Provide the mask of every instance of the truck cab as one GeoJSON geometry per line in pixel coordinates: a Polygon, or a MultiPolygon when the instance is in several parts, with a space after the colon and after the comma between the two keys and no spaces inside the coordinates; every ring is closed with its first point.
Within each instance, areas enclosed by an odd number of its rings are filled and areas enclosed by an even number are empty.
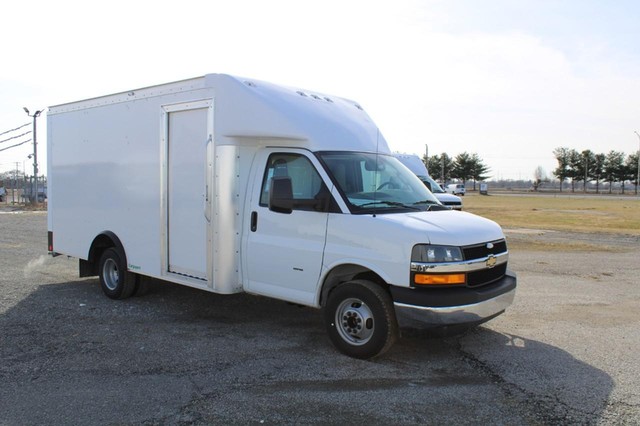
{"type": "Polygon", "coordinates": [[[507,270],[508,251],[502,231],[494,222],[467,213],[453,212],[441,204],[419,179],[392,155],[375,152],[328,151],[311,152],[269,149],[258,157],[267,165],[263,174],[259,169],[255,185],[261,192],[253,196],[261,201],[252,205],[253,221],[246,252],[260,264],[248,260],[249,268],[257,268],[250,276],[260,275],[260,282],[250,281],[249,291],[272,296],[276,290],[283,299],[298,294],[294,302],[324,307],[326,328],[335,345],[350,356],[369,357],[372,346],[383,352],[395,338],[399,327],[423,327],[481,323],[501,313],[512,303],[516,285],[515,275],[507,270]],[[376,331],[375,323],[383,327],[376,331]],[[308,263],[315,256],[315,264],[308,263]]]}

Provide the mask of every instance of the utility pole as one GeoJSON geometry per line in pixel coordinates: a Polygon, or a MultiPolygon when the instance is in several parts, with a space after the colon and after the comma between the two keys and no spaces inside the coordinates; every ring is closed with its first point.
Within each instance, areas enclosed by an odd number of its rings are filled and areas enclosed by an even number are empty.
{"type": "Polygon", "coordinates": [[[15,162],[16,166],[16,168],[14,174],[14,179],[12,187],[12,205],[15,205],[15,196],[17,184],[17,179],[19,168],[19,162],[15,162]]]}
{"type": "Polygon", "coordinates": [[[34,151],[33,155],[34,161],[33,167],[34,165],[34,188],[31,201],[33,205],[37,205],[38,201],[38,170],[37,153],[36,120],[44,110],[39,110],[31,114],[27,108],[23,107],[28,116],[33,118],[33,141],[34,151]]]}

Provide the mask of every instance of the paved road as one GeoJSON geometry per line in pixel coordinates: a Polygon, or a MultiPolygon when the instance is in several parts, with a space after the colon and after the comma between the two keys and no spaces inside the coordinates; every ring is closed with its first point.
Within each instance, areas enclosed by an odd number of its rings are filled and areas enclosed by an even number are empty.
{"type": "MultiPolygon", "coordinates": [[[[513,191],[497,189],[490,191],[490,195],[510,196],[519,197],[537,197],[560,198],[593,199],[598,199],[616,201],[624,200],[625,201],[636,201],[640,200],[640,196],[634,192],[633,188],[630,190],[626,190],[625,194],[621,194],[616,192],[609,194],[608,192],[602,191],[599,193],[591,193],[593,192],[584,193],[578,190],[572,193],[569,189],[562,192],[556,191],[551,192],[541,191],[537,192],[529,191],[521,191],[515,190],[513,191]]],[[[474,196],[479,194],[471,192],[466,195],[474,196]]]]}
{"type": "MultiPolygon", "coordinates": [[[[77,279],[77,260],[46,257],[46,216],[41,213],[0,214],[0,425],[53,424],[345,424],[491,423],[498,424],[640,424],[640,330],[640,289],[638,285],[640,245],[628,244],[618,251],[565,253],[512,250],[511,267],[519,273],[519,288],[515,304],[504,316],[462,334],[407,331],[399,343],[383,357],[370,362],[351,359],[336,352],[325,335],[319,311],[248,295],[222,296],[155,281],[148,296],[115,302],[103,296],[96,279],[77,279]]],[[[514,233],[510,239],[531,238],[524,233],[514,233]]]]}

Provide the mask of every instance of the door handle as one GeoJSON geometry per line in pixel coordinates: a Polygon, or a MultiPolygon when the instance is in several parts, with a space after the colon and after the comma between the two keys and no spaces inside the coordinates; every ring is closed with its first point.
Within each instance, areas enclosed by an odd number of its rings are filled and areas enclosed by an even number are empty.
{"type": "Polygon", "coordinates": [[[257,220],[258,218],[257,211],[253,211],[251,214],[251,223],[250,228],[252,232],[256,232],[257,228],[257,220]]]}

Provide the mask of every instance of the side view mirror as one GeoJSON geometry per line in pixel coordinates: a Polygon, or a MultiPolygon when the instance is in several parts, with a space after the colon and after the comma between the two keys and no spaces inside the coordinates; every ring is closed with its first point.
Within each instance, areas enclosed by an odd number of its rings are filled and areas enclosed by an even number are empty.
{"type": "Polygon", "coordinates": [[[279,213],[291,214],[293,207],[293,195],[291,178],[287,176],[275,176],[271,179],[269,193],[269,210],[279,213]]]}

